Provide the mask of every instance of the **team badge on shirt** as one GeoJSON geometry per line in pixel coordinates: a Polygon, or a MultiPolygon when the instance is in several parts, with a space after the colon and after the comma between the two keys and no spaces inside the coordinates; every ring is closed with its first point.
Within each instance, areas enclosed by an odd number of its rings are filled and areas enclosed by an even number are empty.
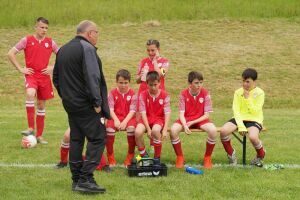
{"type": "Polygon", "coordinates": [[[199,98],[199,102],[202,104],[204,101],[204,99],[203,98],[199,98]]]}
{"type": "Polygon", "coordinates": [[[127,96],[127,101],[130,101],[131,100],[131,96],[127,96]]]}
{"type": "Polygon", "coordinates": [[[159,99],[159,104],[162,105],[163,105],[163,99],[159,99]]]}
{"type": "Polygon", "coordinates": [[[46,41],[45,46],[47,49],[49,46],[49,45],[46,41]]]}

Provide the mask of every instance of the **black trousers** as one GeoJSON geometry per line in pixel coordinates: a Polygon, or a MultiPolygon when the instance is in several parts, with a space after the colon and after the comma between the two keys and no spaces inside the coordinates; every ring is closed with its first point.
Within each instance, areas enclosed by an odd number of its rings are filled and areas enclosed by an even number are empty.
{"type": "Polygon", "coordinates": [[[78,182],[80,178],[83,181],[88,180],[93,177],[93,173],[100,161],[103,152],[105,147],[106,137],[106,132],[104,124],[101,123],[100,118],[100,114],[96,113],[93,109],[89,109],[81,112],[73,113],[68,113],[69,123],[71,131],[70,134],[70,142],[69,161],[70,169],[72,176],[73,181],[78,182]],[[82,159],[82,154],[85,141],[85,137],[87,139],[86,154],[85,160],[82,159]]]}

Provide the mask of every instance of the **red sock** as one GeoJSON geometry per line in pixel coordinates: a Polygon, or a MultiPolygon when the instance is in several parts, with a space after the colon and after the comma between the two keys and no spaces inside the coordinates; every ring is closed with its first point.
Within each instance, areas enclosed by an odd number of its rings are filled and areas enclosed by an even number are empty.
{"type": "Polygon", "coordinates": [[[160,140],[153,139],[154,147],[154,158],[160,158],[161,155],[162,145],[160,140]]]}
{"type": "Polygon", "coordinates": [[[257,153],[257,157],[262,158],[264,158],[265,154],[265,151],[262,145],[262,144],[261,140],[257,146],[255,146],[255,148],[257,153]]]}
{"type": "Polygon", "coordinates": [[[207,156],[211,156],[216,142],[217,141],[209,138],[207,138],[206,147],[205,158],[207,156]]]}
{"type": "Polygon", "coordinates": [[[135,144],[136,146],[135,142],[135,138],[133,133],[127,133],[128,150],[128,154],[134,154],[135,148],[135,144]]]}
{"type": "Polygon", "coordinates": [[[69,148],[69,143],[64,143],[62,140],[60,150],[60,159],[62,163],[66,163],[68,162],[69,148]]]}
{"type": "Polygon", "coordinates": [[[37,110],[36,123],[37,128],[36,137],[38,137],[42,136],[44,128],[45,114],[45,110],[37,110]]]}
{"type": "Polygon", "coordinates": [[[171,141],[172,144],[175,152],[177,156],[183,156],[182,147],[181,146],[181,142],[179,138],[176,139],[171,141]]]}
{"type": "Polygon", "coordinates": [[[34,101],[26,101],[26,110],[27,114],[28,128],[32,128],[33,129],[35,128],[34,125],[35,112],[34,101]]]}
{"type": "Polygon", "coordinates": [[[114,152],[114,151],[113,147],[115,138],[115,134],[113,133],[108,132],[107,135],[106,147],[107,153],[108,155],[112,155],[114,152]]]}
{"type": "Polygon", "coordinates": [[[227,153],[227,154],[231,156],[234,150],[232,146],[231,145],[231,141],[229,137],[229,136],[224,137],[226,138],[221,138],[221,141],[225,150],[227,153]]]}
{"type": "Polygon", "coordinates": [[[146,146],[142,147],[139,147],[138,149],[140,153],[141,158],[142,157],[146,155],[147,153],[145,147],[146,146]]]}
{"type": "Polygon", "coordinates": [[[154,146],[154,143],[152,138],[150,138],[150,146],[154,146]]]}
{"type": "Polygon", "coordinates": [[[97,170],[102,170],[102,168],[106,166],[107,165],[108,165],[104,154],[103,153],[99,164],[96,169],[97,170]]]}

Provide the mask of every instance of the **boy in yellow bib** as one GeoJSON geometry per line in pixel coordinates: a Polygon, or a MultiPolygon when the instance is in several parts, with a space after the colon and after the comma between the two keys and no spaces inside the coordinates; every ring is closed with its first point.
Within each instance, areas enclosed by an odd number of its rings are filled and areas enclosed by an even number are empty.
{"type": "Polygon", "coordinates": [[[252,144],[256,150],[257,154],[255,158],[251,161],[251,165],[254,165],[260,167],[264,166],[262,161],[265,156],[265,150],[260,139],[259,138],[259,134],[262,129],[263,117],[263,112],[262,110],[264,102],[265,95],[263,90],[256,86],[257,72],[255,69],[249,68],[242,73],[242,79],[243,83],[241,88],[235,91],[234,96],[232,108],[233,108],[234,118],[230,119],[227,123],[225,123],[221,129],[221,133],[220,134],[222,143],[227,154],[229,160],[229,164],[233,165],[237,165],[237,159],[235,151],[231,145],[230,140],[230,134],[236,130],[242,135],[248,134],[249,139],[252,144]]]}

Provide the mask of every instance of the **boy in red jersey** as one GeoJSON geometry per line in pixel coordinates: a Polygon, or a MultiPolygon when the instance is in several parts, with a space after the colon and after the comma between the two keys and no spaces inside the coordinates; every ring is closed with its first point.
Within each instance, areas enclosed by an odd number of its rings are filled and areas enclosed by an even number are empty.
{"type": "Polygon", "coordinates": [[[136,125],[136,120],[135,118],[137,98],[134,91],[129,87],[131,76],[129,70],[122,69],[117,72],[116,76],[116,80],[117,86],[115,89],[111,90],[108,96],[108,101],[111,115],[112,119],[107,121],[106,127],[107,135],[106,148],[109,165],[113,167],[117,164],[114,155],[114,151],[113,147],[115,138],[115,131],[127,131],[128,152],[126,158],[124,162],[125,167],[131,164],[131,161],[134,156],[135,144],[135,140],[134,133],[136,125]]]}
{"type": "Polygon", "coordinates": [[[265,98],[265,94],[263,90],[256,86],[257,75],[257,71],[251,68],[247,68],[242,74],[242,87],[236,90],[234,94],[233,104],[232,105],[234,117],[224,124],[220,131],[221,141],[227,154],[229,160],[229,164],[233,165],[237,165],[237,159],[235,151],[232,146],[230,136],[236,129],[241,135],[248,134],[250,140],[257,153],[255,157],[251,162],[251,164],[259,167],[263,167],[263,160],[265,156],[265,150],[259,137],[259,134],[262,129],[263,117],[263,106],[265,98]]]}
{"type": "MultiPolygon", "coordinates": [[[[149,40],[148,40],[146,44],[148,57],[144,58],[140,61],[136,78],[136,82],[141,85],[140,86],[138,92],[138,97],[142,91],[148,90],[147,89],[146,76],[148,72],[153,71],[154,71],[158,72],[160,79],[160,89],[165,90],[165,78],[166,74],[168,71],[169,67],[169,63],[168,59],[165,58],[160,56],[160,44],[158,40],[151,39],[149,40]]],[[[150,144],[152,150],[153,148],[153,141],[154,140],[150,139],[150,144]]],[[[137,114],[137,120],[139,120],[140,116],[141,115],[137,114]]]]}
{"type": "Polygon", "coordinates": [[[149,138],[153,138],[154,148],[154,158],[159,160],[160,158],[162,146],[161,141],[168,136],[167,130],[171,112],[170,105],[170,98],[168,94],[164,90],[160,89],[160,77],[157,71],[153,71],[147,73],[146,80],[148,89],[140,94],[139,99],[139,111],[141,112],[142,120],[139,121],[135,132],[136,143],[141,157],[148,157],[148,153],[146,151],[143,136],[146,131],[149,138]]]}
{"type": "Polygon", "coordinates": [[[34,35],[29,35],[21,39],[14,47],[9,50],[8,54],[8,58],[16,68],[20,72],[25,75],[26,101],[26,107],[28,124],[28,128],[26,131],[22,131],[22,135],[29,135],[34,134],[35,125],[34,121],[35,117],[35,105],[34,100],[36,95],[37,97],[36,129],[37,141],[42,144],[47,144],[47,141],[43,139],[42,135],[43,135],[45,115],[45,104],[46,100],[53,98],[53,91],[50,76],[53,70],[53,66],[49,66],[49,60],[52,53],[58,53],[58,48],[55,42],[50,38],[45,36],[48,30],[48,20],[40,16],[36,21],[35,29],[36,31],[34,35]],[[17,60],[16,55],[20,50],[24,50],[26,66],[22,67],[17,60]]]}
{"type": "Polygon", "coordinates": [[[148,57],[145,58],[140,61],[136,78],[137,83],[140,84],[139,90],[138,93],[139,94],[143,91],[147,90],[146,76],[148,72],[155,71],[159,74],[160,80],[160,89],[166,90],[165,89],[165,83],[164,85],[165,80],[165,76],[168,71],[169,67],[169,62],[167,58],[161,57],[159,53],[160,49],[160,45],[159,41],[151,39],[149,40],[148,40],[146,44],[148,57]]]}
{"type": "Polygon", "coordinates": [[[179,134],[183,129],[187,136],[191,134],[190,128],[199,128],[205,131],[208,135],[206,143],[206,150],[203,163],[204,168],[208,169],[212,168],[212,164],[211,157],[216,141],[217,134],[217,130],[215,126],[209,119],[209,113],[213,111],[212,108],[212,104],[210,96],[207,90],[202,87],[203,83],[203,74],[193,71],[189,73],[188,78],[189,88],[185,89],[180,93],[179,102],[179,119],[173,124],[171,128],[171,132],[170,136],[173,147],[177,157],[176,162],[176,168],[182,168],[184,165],[184,158],[181,146],[181,142],[179,138],[179,134]]]}

